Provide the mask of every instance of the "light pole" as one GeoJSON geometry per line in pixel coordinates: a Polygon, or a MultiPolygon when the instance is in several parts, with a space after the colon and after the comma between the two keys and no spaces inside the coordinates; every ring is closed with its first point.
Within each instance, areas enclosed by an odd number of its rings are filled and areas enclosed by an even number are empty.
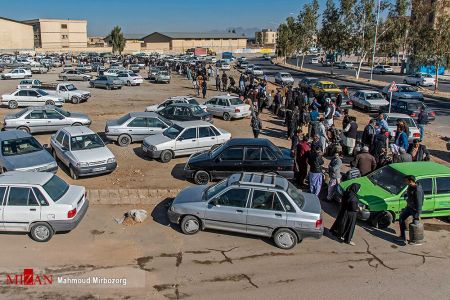
{"type": "Polygon", "coordinates": [[[378,29],[379,21],[380,8],[381,4],[381,0],[378,0],[377,12],[376,23],[376,28],[374,38],[374,44],[372,58],[371,66],[370,81],[373,79],[373,71],[375,55],[376,50],[377,38],[378,29]]]}

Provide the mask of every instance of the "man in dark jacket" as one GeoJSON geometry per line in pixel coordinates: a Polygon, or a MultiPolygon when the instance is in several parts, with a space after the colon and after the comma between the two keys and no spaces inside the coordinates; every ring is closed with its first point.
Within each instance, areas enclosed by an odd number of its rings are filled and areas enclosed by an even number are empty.
{"type": "Polygon", "coordinates": [[[310,192],[311,193],[316,195],[319,196],[321,190],[323,178],[322,167],[324,163],[324,161],[322,157],[322,152],[320,147],[318,146],[317,146],[311,151],[310,156],[308,162],[310,166],[309,178],[310,192]]]}
{"type": "Polygon", "coordinates": [[[420,109],[420,113],[418,114],[417,125],[420,131],[420,141],[422,141],[424,140],[425,128],[428,122],[428,115],[423,106],[420,109]]]}
{"type": "Polygon", "coordinates": [[[424,195],[423,190],[420,184],[416,182],[416,178],[412,175],[409,175],[404,177],[405,182],[408,186],[406,193],[406,199],[407,205],[405,209],[401,212],[399,220],[400,226],[400,236],[399,240],[406,244],[406,237],[405,233],[406,229],[406,225],[405,222],[408,217],[413,216],[414,222],[418,222],[420,215],[422,211],[422,207],[424,199],[424,195]]]}
{"type": "Polygon", "coordinates": [[[429,161],[430,159],[430,154],[428,150],[425,145],[421,144],[421,143],[418,139],[414,139],[413,141],[413,145],[408,149],[408,153],[411,155],[412,161],[429,161]]]}
{"type": "Polygon", "coordinates": [[[370,148],[373,144],[373,142],[376,132],[375,125],[375,121],[374,119],[370,119],[369,123],[364,129],[362,137],[362,143],[370,148]]]}
{"type": "Polygon", "coordinates": [[[361,153],[360,153],[355,157],[355,161],[354,165],[358,168],[361,174],[361,176],[364,176],[370,173],[374,170],[376,169],[377,163],[375,159],[369,152],[368,146],[364,146],[362,149],[361,153]]]}

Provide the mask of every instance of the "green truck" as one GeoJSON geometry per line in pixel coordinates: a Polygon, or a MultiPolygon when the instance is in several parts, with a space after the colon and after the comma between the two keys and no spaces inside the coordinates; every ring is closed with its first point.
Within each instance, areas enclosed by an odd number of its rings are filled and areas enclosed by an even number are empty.
{"type": "Polygon", "coordinates": [[[358,196],[359,204],[361,210],[358,215],[359,219],[367,221],[373,226],[384,228],[388,227],[394,220],[398,220],[402,209],[406,207],[406,201],[405,199],[407,187],[403,179],[405,175],[414,175],[423,188],[424,194],[424,199],[421,217],[425,218],[434,217],[450,217],[450,168],[446,166],[432,162],[410,162],[402,163],[390,164],[375,171],[366,176],[342,182],[337,189],[337,196],[342,195],[345,189],[353,183],[359,183],[361,186],[358,196]]]}

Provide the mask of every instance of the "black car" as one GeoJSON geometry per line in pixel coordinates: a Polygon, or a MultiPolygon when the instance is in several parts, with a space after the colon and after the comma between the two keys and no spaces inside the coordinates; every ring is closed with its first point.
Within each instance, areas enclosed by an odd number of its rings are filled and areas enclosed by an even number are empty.
{"type": "Polygon", "coordinates": [[[165,108],[157,112],[157,113],[166,118],[170,120],[183,121],[188,121],[201,120],[213,123],[212,116],[211,114],[203,110],[199,105],[184,103],[177,103],[165,107],[165,108]]]}
{"type": "Polygon", "coordinates": [[[277,147],[270,141],[266,139],[242,138],[236,138],[230,140],[217,148],[209,151],[196,153],[191,156],[185,166],[184,171],[186,179],[193,179],[196,184],[206,184],[211,180],[225,178],[237,172],[254,172],[275,173],[291,180],[294,176],[294,162],[289,149],[277,147]]]}
{"type": "MultiPolygon", "coordinates": [[[[397,99],[392,99],[391,110],[392,113],[400,113],[405,114],[410,116],[417,121],[418,116],[420,112],[420,108],[423,107],[428,115],[428,120],[431,121],[435,120],[436,115],[434,111],[425,105],[422,101],[413,99],[407,99],[409,100],[401,99],[403,100],[397,99]]],[[[381,108],[381,112],[388,112],[390,106],[385,106],[381,108]]]]}

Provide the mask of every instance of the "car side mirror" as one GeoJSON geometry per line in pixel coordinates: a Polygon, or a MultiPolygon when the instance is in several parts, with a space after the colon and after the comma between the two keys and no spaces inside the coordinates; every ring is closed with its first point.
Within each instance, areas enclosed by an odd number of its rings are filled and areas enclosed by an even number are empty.
{"type": "Polygon", "coordinates": [[[49,145],[47,144],[43,144],[43,147],[46,149],[50,148],[49,147],[49,145]]]}
{"type": "Polygon", "coordinates": [[[64,151],[68,151],[69,150],[68,147],[63,146],[60,148],[64,151]]]}
{"type": "Polygon", "coordinates": [[[208,203],[213,206],[217,206],[218,204],[218,199],[216,198],[214,198],[208,203]]]}
{"type": "Polygon", "coordinates": [[[37,96],[38,98],[42,96],[40,95],[39,93],[37,96]]]}
{"type": "Polygon", "coordinates": [[[179,137],[178,136],[177,141],[183,141],[183,137],[179,137]]]}

